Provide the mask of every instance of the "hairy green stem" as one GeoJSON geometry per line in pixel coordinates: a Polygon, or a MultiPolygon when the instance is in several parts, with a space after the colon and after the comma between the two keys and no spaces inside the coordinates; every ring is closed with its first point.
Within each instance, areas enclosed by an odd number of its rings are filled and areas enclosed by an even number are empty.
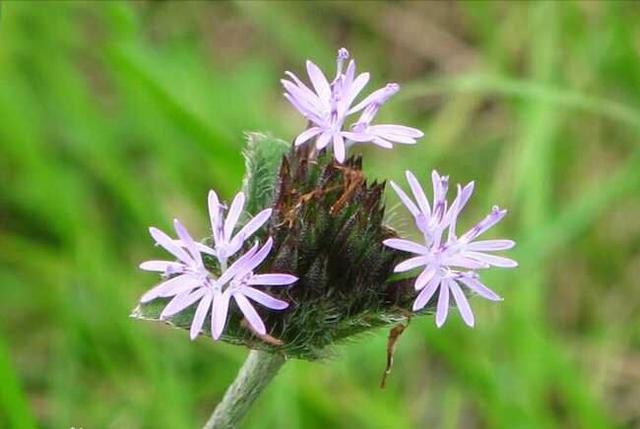
{"type": "Polygon", "coordinates": [[[284,357],[280,355],[256,350],[251,350],[247,358],[234,381],[227,390],[224,396],[205,425],[202,429],[230,429],[237,428],[240,421],[260,394],[276,374],[285,361],[284,357]]]}

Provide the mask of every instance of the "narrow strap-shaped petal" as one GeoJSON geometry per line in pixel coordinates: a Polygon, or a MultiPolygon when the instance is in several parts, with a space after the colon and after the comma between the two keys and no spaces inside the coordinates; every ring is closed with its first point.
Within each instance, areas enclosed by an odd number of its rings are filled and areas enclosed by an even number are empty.
{"type": "Polygon", "coordinates": [[[437,269],[432,266],[427,266],[416,279],[414,286],[417,291],[421,289],[436,275],[437,269]]]}
{"type": "Polygon", "coordinates": [[[446,321],[449,309],[449,289],[446,284],[441,283],[437,306],[436,315],[436,323],[437,327],[441,327],[446,321]]]}
{"type": "MultiPolygon", "coordinates": [[[[365,72],[360,74],[352,83],[348,89],[348,93],[343,95],[343,103],[344,109],[348,109],[358,95],[366,85],[370,78],[370,74],[365,72]]],[[[350,111],[349,115],[350,114],[356,112],[358,110],[350,111]]]]}
{"type": "Polygon", "coordinates": [[[499,239],[493,240],[487,240],[475,241],[468,244],[466,248],[471,251],[481,251],[479,252],[494,251],[507,250],[513,248],[515,245],[515,241],[511,240],[499,239]]]}
{"type": "Polygon", "coordinates": [[[361,101],[355,106],[350,109],[347,113],[350,115],[359,111],[363,109],[376,100],[380,99],[382,95],[386,91],[386,87],[378,89],[374,91],[368,96],[361,101]]]}
{"type": "Polygon", "coordinates": [[[374,137],[370,134],[368,134],[365,129],[365,131],[361,132],[345,131],[341,132],[342,136],[345,138],[354,142],[361,143],[370,142],[374,137]]]}
{"type": "Polygon", "coordinates": [[[276,310],[281,310],[286,308],[290,305],[287,302],[273,297],[262,291],[249,287],[243,287],[238,293],[243,295],[259,303],[268,308],[276,310]]]}
{"type": "Polygon", "coordinates": [[[389,181],[390,185],[405,206],[414,217],[419,216],[420,212],[416,205],[414,203],[401,188],[392,181],[389,181]]]}
{"type": "Polygon", "coordinates": [[[485,262],[470,258],[463,255],[458,254],[448,258],[446,258],[446,265],[453,267],[465,268],[474,270],[478,269],[489,268],[490,265],[485,262]]]}
{"type": "Polygon", "coordinates": [[[246,263],[246,271],[252,271],[262,263],[266,258],[270,252],[272,248],[273,244],[273,240],[270,236],[265,243],[246,263]]]}
{"type": "Polygon", "coordinates": [[[245,272],[251,270],[246,268],[249,260],[253,257],[256,252],[258,248],[257,242],[251,249],[237,259],[215,282],[220,286],[224,285],[240,272],[245,272]]]}
{"type": "Polygon", "coordinates": [[[328,100],[323,100],[315,93],[294,74],[290,72],[285,72],[285,74],[294,80],[295,84],[284,79],[281,82],[287,91],[292,95],[308,105],[313,111],[319,111],[328,107],[328,100]]]}
{"type": "Polygon", "coordinates": [[[423,266],[427,264],[427,257],[423,256],[416,256],[418,257],[413,257],[406,260],[398,264],[394,268],[394,272],[398,273],[399,272],[405,272],[423,266]]]}
{"type": "Polygon", "coordinates": [[[306,104],[302,102],[297,98],[293,95],[288,93],[283,93],[284,97],[306,118],[318,125],[322,125],[324,121],[320,115],[321,111],[312,108],[306,104]]]}
{"type": "Polygon", "coordinates": [[[183,274],[171,278],[149,290],[140,298],[140,303],[145,303],[160,297],[168,297],[184,291],[193,289],[198,286],[200,286],[200,280],[189,274],[183,274]]]}
{"type": "Polygon", "coordinates": [[[289,285],[295,283],[298,279],[298,277],[288,274],[276,274],[273,273],[269,274],[260,274],[254,275],[249,279],[248,284],[251,285],[276,286],[285,285],[289,285]]]}
{"type": "Polygon", "coordinates": [[[195,312],[190,328],[190,337],[193,341],[198,335],[202,329],[206,316],[211,308],[212,300],[212,295],[211,291],[207,290],[207,291],[200,301],[195,312]]]}
{"type": "Polygon", "coordinates": [[[503,299],[493,291],[480,282],[478,279],[465,275],[458,277],[459,280],[471,290],[480,296],[488,300],[493,301],[502,301],[503,299]]]}
{"type": "Polygon", "coordinates": [[[266,328],[262,320],[259,315],[251,304],[245,296],[240,293],[234,293],[233,296],[240,309],[248,322],[256,333],[260,335],[266,335],[266,328]]]}
{"type": "Polygon", "coordinates": [[[261,211],[242,227],[238,233],[234,236],[234,240],[239,238],[243,241],[250,237],[268,221],[272,213],[272,209],[268,208],[261,211]]]}
{"type": "Polygon", "coordinates": [[[294,144],[297,146],[302,144],[306,142],[316,136],[322,132],[322,128],[315,126],[317,127],[312,127],[304,131],[295,138],[294,144]]]}
{"type": "Polygon", "coordinates": [[[213,237],[215,246],[222,244],[223,239],[222,237],[223,227],[222,206],[216,193],[214,190],[210,190],[208,196],[208,207],[213,237]]]}
{"type": "Polygon", "coordinates": [[[429,252],[428,248],[424,246],[409,240],[401,239],[397,239],[387,239],[383,241],[383,244],[388,247],[407,252],[415,253],[421,255],[423,255],[429,252]]]}
{"type": "Polygon", "coordinates": [[[378,132],[386,134],[401,136],[410,137],[415,139],[420,138],[424,136],[423,132],[417,129],[406,126],[393,124],[377,124],[370,127],[378,132]]]}
{"type": "Polygon", "coordinates": [[[197,250],[201,253],[209,254],[210,255],[214,256],[216,255],[216,251],[210,247],[202,243],[196,242],[195,245],[197,250]]]}
{"type": "Polygon", "coordinates": [[[330,131],[324,131],[318,138],[316,141],[316,147],[319,151],[320,150],[324,149],[331,141],[332,137],[332,135],[330,131]]]}
{"type": "Polygon", "coordinates": [[[151,226],[149,229],[150,234],[155,241],[166,250],[177,258],[183,262],[188,265],[193,265],[193,259],[189,256],[187,252],[175,244],[171,238],[165,233],[157,228],[151,226]]]}
{"type": "Polygon", "coordinates": [[[230,292],[226,291],[224,292],[215,294],[213,301],[211,323],[211,332],[213,340],[218,340],[222,333],[226,324],[228,312],[230,296],[230,292]]]}
{"type": "Polygon", "coordinates": [[[393,147],[393,143],[378,136],[374,136],[371,142],[377,146],[387,149],[392,149],[393,147]]]}
{"type": "Polygon", "coordinates": [[[178,219],[174,219],[174,227],[179,238],[185,246],[187,250],[192,257],[192,260],[202,267],[202,258],[200,252],[197,250],[195,242],[182,223],[178,219]]]}
{"type": "Polygon", "coordinates": [[[239,192],[234,198],[226,217],[224,228],[224,236],[226,241],[230,241],[232,236],[233,231],[243,210],[245,202],[245,196],[243,192],[239,192]]]}
{"type": "Polygon", "coordinates": [[[490,214],[488,215],[460,238],[461,241],[470,242],[489,229],[499,222],[506,214],[508,212],[505,210],[501,210],[496,206],[494,206],[490,214]]]}
{"type": "Polygon", "coordinates": [[[406,177],[415,199],[421,211],[425,216],[430,217],[431,213],[431,209],[425,194],[423,190],[415,176],[410,170],[405,172],[406,177]]]}
{"type": "Polygon", "coordinates": [[[432,170],[432,177],[433,191],[434,195],[432,216],[439,222],[443,219],[446,209],[447,203],[446,199],[446,195],[448,190],[448,176],[440,176],[436,170],[432,170]]]}
{"type": "Polygon", "coordinates": [[[314,88],[321,99],[325,100],[329,100],[331,97],[331,90],[328,82],[322,71],[312,62],[308,60],[306,63],[307,71],[308,75],[314,88]]]}
{"type": "Polygon", "coordinates": [[[458,190],[458,193],[454,201],[450,207],[443,221],[443,226],[449,225],[448,238],[449,241],[455,239],[456,235],[457,218],[463,209],[465,207],[473,192],[474,186],[474,182],[472,181],[463,188],[459,185],[457,186],[458,190]]]}
{"type": "Polygon", "coordinates": [[[464,255],[469,258],[494,266],[506,268],[511,268],[519,266],[516,261],[509,258],[499,256],[491,254],[476,252],[465,252],[464,255]]]}
{"type": "Polygon", "coordinates": [[[191,292],[187,291],[181,293],[175,296],[167,305],[163,310],[160,315],[160,319],[165,319],[174,315],[180,312],[190,306],[204,296],[206,292],[206,288],[203,287],[191,292]]]}
{"type": "Polygon", "coordinates": [[[416,299],[413,304],[413,311],[418,311],[425,307],[428,302],[429,302],[436,291],[441,282],[441,276],[434,276],[427,284],[422,290],[416,299]]]}
{"type": "Polygon", "coordinates": [[[335,133],[333,136],[333,146],[335,157],[338,162],[343,163],[345,159],[346,153],[344,141],[340,133],[335,133]]]}
{"type": "Polygon", "coordinates": [[[404,127],[392,125],[371,125],[368,129],[370,133],[374,134],[385,139],[392,141],[396,143],[411,144],[415,144],[416,142],[415,138],[408,134],[404,133],[404,127]],[[396,130],[395,127],[399,127],[396,130]]]}
{"type": "Polygon", "coordinates": [[[165,261],[157,260],[152,260],[143,262],[139,265],[140,269],[147,271],[160,272],[164,272],[171,271],[176,273],[180,272],[183,268],[183,264],[176,262],[165,261]]]}
{"type": "Polygon", "coordinates": [[[470,307],[467,299],[463,292],[458,285],[455,280],[451,279],[447,279],[447,284],[450,289],[463,320],[469,327],[473,327],[475,323],[474,315],[470,307]]]}

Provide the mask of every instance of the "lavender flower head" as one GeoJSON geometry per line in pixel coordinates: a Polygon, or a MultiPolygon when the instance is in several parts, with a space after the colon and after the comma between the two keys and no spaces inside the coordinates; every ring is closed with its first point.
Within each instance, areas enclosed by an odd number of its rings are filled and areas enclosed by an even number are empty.
{"type": "Polygon", "coordinates": [[[306,68],[313,90],[306,85],[295,75],[287,70],[285,74],[292,80],[282,79],[281,81],[286,91],[284,95],[289,101],[309,122],[310,126],[295,138],[294,145],[300,145],[314,138],[316,150],[321,150],[331,144],[337,161],[344,162],[346,155],[346,146],[351,143],[362,143],[369,142],[384,148],[392,148],[394,143],[405,144],[416,144],[416,139],[424,136],[421,131],[406,126],[386,124],[370,125],[381,106],[394,94],[399,90],[399,84],[391,83],[371,94],[353,107],[354,101],[369,81],[369,73],[363,73],[356,76],[355,60],[349,61],[346,71],[342,72],[344,63],[349,57],[348,51],[343,48],[338,51],[336,76],[330,84],[320,69],[312,61],[307,61],[306,68]],[[360,118],[345,130],[345,121],[351,115],[362,111],[360,118]]]}
{"type": "Polygon", "coordinates": [[[413,174],[407,170],[406,174],[415,202],[399,187],[391,181],[391,185],[405,206],[413,216],[417,227],[423,235],[424,242],[418,243],[403,239],[388,239],[383,242],[389,247],[416,255],[395,266],[394,272],[405,272],[421,267],[422,271],[417,277],[414,284],[416,290],[420,292],[414,302],[412,311],[418,311],[424,308],[438,290],[436,317],[436,323],[439,328],[445,323],[448,313],[451,294],[465,323],[470,326],[475,325],[474,316],[461,285],[488,300],[499,301],[500,297],[480,282],[477,270],[488,268],[492,266],[509,268],[518,266],[514,260],[489,253],[512,248],[516,244],[511,240],[474,240],[500,221],[506,215],[506,211],[494,206],[490,214],[459,238],[456,232],[457,219],[473,192],[474,182],[462,187],[458,184],[456,197],[449,207],[446,197],[448,186],[448,177],[439,175],[436,171],[432,171],[433,195],[433,205],[430,204],[422,188],[413,174]]]}
{"type": "Polygon", "coordinates": [[[210,190],[208,198],[208,206],[214,244],[214,250],[198,243],[197,245],[202,252],[216,256],[222,265],[226,265],[227,259],[235,254],[242,246],[245,241],[264,225],[271,215],[272,209],[268,208],[261,211],[247,223],[233,236],[233,232],[243,211],[246,198],[243,192],[239,192],[233,199],[225,220],[224,214],[225,206],[221,204],[215,191],[210,190]]]}
{"type": "Polygon", "coordinates": [[[148,261],[141,264],[140,269],[159,272],[167,279],[144,294],[139,301],[143,304],[159,298],[171,298],[160,314],[160,319],[165,320],[198,303],[190,327],[190,338],[195,339],[202,329],[207,316],[211,311],[211,333],[214,340],[219,339],[224,329],[229,311],[230,301],[232,297],[252,330],[259,335],[266,335],[266,328],[261,318],[249,300],[254,301],[272,310],[281,310],[288,307],[288,303],[270,296],[254,286],[280,286],[289,285],[299,280],[295,276],[288,274],[254,274],[254,270],[266,259],[272,248],[273,242],[270,237],[260,249],[257,243],[248,251],[239,257],[227,268],[227,260],[243,246],[245,237],[251,235],[265,222],[271,210],[265,210],[246,224],[237,235],[231,238],[231,234],[240,215],[244,202],[244,196],[241,192],[235,198],[226,220],[223,225],[221,212],[222,208],[215,193],[210,191],[209,202],[215,246],[213,249],[200,243],[196,243],[181,223],[176,219],[174,225],[178,238],[176,241],[155,227],[150,228],[150,233],[156,242],[175,257],[179,261],[148,261]],[[217,257],[221,273],[217,276],[205,266],[202,256],[203,252],[217,257]]]}

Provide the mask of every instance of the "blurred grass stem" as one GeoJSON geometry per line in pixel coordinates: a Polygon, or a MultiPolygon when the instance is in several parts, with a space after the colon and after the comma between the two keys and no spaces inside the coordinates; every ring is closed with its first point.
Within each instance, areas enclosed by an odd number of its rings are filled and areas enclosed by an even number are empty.
{"type": "Polygon", "coordinates": [[[247,358],[234,381],[227,390],[224,396],[205,425],[202,429],[228,429],[237,428],[239,423],[254,402],[276,374],[285,361],[284,357],[280,355],[256,350],[251,350],[247,358]]]}

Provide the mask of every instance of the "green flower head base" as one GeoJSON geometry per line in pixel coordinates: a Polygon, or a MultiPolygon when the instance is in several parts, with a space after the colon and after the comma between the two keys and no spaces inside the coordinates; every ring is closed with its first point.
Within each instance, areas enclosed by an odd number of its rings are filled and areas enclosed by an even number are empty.
{"type": "Polygon", "coordinates": [[[393,228],[383,224],[385,183],[368,182],[362,171],[362,159],[356,155],[346,159],[343,149],[353,143],[367,141],[386,147],[386,142],[413,143],[422,133],[409,127],[370,124],[383,102],[399,89],[392,83],[350,107],[368,80],[368,74],[355,75],[355,63],[351,61],[344,72],[342,65],[349,53],[339,51],[337,76],[330,84],[316,66],[309,62],[307,68],[315,93],[292,74],[288,74],[292,81],[284,81],[287,99],[310,121],[310,127],[290,144],[265,134],[250,134],[245,154],[247,169],[242,191],[236,195],[225,217],[225,207],[212,190],[208,198],[212,235],[196,243],[179,222],[175,220],[176,239],[151,227],[152,238],[176,259],[171,261],[147,261],[140,268],[160,272],[164,281],[143,295],[133,317],[163,321],[190,331],[192,339],[201,333],[232,343],[310,360],[326,357],[333,345],[374,328],[394,325],[413,316],[436,312],[438,327],[445,323],[451,294],[468,326],[475,324],[465,292],[496,301],[500,298],[479,281],[478,272],[491,266],[508,267],[517,265],[512,260],[488,253],[513,247],[512,240],[474,240],[501,219],[506,212],[496,209],[484,220],[461,237],[456,237],[456,221],[474,186],[458,187],[458,196],[449,207],[446,198],[448,179],[433,172],[434,200],[431,206],[413,174],[406,173],[415,201],[391,183],[414,219],[425,241],[419,243],[399,238],[393,228]],[[348,131],[342,129],[345,117],[361,110],[361,116],[348,131]],[[439,289],[437,304],[431,300],[439,289]],[[333,152],[327,145],[333,141],[333,152]]]}

